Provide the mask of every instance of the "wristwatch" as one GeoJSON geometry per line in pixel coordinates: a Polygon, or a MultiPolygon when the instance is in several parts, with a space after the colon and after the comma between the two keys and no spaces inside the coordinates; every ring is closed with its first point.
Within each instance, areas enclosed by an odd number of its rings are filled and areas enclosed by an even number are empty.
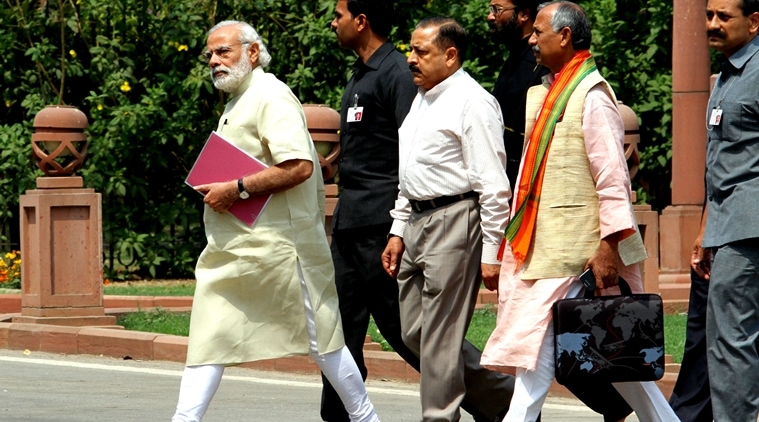
{"type": "Polygon", "coordinates": [[[248,199],[250,195],[249,194],[245,189],[243,184],[243,180],[241,177],[237,182],[239,194],[240,199],[248,199]]]}

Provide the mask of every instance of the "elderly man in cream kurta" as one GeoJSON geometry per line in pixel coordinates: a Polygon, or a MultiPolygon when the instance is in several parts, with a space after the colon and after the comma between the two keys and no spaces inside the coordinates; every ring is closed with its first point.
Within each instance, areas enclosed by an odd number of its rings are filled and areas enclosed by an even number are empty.
{"type": "Polygon", "coordinates": [[[379,421],[367,396],[358,368],[344,345],[331,258],[324,228],[324,189],[316,153],[307,130],[305,117],[300,103],[287,86],[263,70],[271,59],[261,39],[249,24],[226,20],[209,30],[207,55],[215,87],[233,94],[221,117],[217,133],[271,167],[264,171],[227,182],[196,186],[207,205],[204,216],[208,244],[199,258],[196,269],[197,286],[193,304],[186,366],[181,385],[177,410],[172,421],[200,421],[218,386],[225,366],[263,359],[310,354],[340,394],[352,421],[379,421]],[[271,199],[253,226],[249,227],[226,211],[234,202],[248,196],[271,194],[271,199]]]}

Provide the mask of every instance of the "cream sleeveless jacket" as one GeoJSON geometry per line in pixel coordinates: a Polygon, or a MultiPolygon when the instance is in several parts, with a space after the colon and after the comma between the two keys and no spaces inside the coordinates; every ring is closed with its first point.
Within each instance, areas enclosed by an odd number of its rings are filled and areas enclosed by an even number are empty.
{"type": "MultiPolygon", "coordinates": [[[[583,137],[582,122],[583,107],[588,90],[601,83],[612,99],[616,101],[613,90],[596,70],[585,78],[571,95],[562,120],[558,122],[548,151],[543,187],[540,195],[534,239],[524,265],[523,280],[576,276],[581,273],[586,262],[597,250],[600,243],[599,202],[591,172],[583,137]],[[542,251],[538,254],[533,254],[534,250],[542,251]]],[[[548,92],[548,85],[534,86],[527,92],[525,146],[536,121],[538,113],[548,92]]],[[[647,257],[640,233],[636,232],[619,243],[619,252],[622,262],[626,265],[641,261],[647,257]]]]}

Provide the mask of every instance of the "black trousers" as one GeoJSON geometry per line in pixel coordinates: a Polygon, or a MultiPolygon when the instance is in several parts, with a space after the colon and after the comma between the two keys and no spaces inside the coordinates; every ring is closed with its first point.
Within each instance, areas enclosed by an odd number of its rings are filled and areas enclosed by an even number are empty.
{"type": "Polygon", "coordinates": [[[670,405],[682,422],[711,422],[713,419],[707,362],[706,333],[706,316],[709,281],[698,276],[695,272],[691,271],[691,285],[684,353],[678,377],[672,394],[669,401],[670,405]]]}

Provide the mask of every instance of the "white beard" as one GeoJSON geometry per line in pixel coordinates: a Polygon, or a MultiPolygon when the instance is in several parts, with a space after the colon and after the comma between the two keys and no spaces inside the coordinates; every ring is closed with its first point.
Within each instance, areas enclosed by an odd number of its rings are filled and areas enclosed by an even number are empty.
{"type": "Polygon", "coordinates": [[[253,69],[247,53],[241,56],[237,63],[231,67],[220,65],[210,71],[214,86],[218,89],[228,93],[235,91],[242,81],[253,69]],[[227,72],[214,77],[213,73],[219,71],[223,71],[227,72]]]}

